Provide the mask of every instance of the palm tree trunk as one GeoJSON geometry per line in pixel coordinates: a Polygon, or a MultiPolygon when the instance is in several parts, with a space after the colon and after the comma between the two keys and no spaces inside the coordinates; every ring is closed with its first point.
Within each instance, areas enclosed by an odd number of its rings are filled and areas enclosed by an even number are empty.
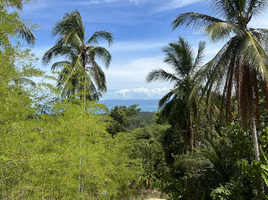
{"type": "Polygon", "coordinates": [[[248,65],[246,69],[247,69],[246,78],[248,86],[247,85],[248,91],[248,109],[250,120],[252,134],[254,151],[255,159],[257,161],[259,161],[260,160],[259,155],[260,155],[259,150],[258,140],[257,135],[257,131],[255,118],[254,107],[254,95],[253,90],[254,82],[252,77],[253,77],[252,73],[250,73],[250,66],[248,65]]]}
{"type": "Polygon", "coordinates": [[[86,56],[83,56],[82,59],[83,59],[83,63],[84,77],[84,84],[83,88],[84,92],[83,96],[84,106],[84,111],[86,111],[86,105],[85,107],[86,103],[86,88],[87,90],[86,85],[86,56]]]}
{"type": "Polygon", "coordinates": [[[254,108],[252,104],[250,102],[249,109],[250,121],[251,125],[251,129],[252,133],[253,141],[254,150],[255,160],[258,161],[260,160],[259,155],[260,155],[259,150],[259,146],[257,136],[257,132],[255,119],[254,114],[254,108]]]}
{"type": "Polygon", "coordinates": [[[190,114],[189,117],[189,124],[190,128],[189,126],[190,134],[189,144],[190,146],[190,152],[192,155],[193,151],[193,148],[194,136],[192,128],[192,120],[190,114]]]}
{"type": "MultiPolygon", "coordinates": [[[[250,108],[249,112],[250,116],[251,128],[253,140],[254,151],[255,159],[257,162],[260,161],[260,157],[258,156],[260,156],[258,140],[257,135],[256,124],[254,114],[254,109],[253,105],[250,105],[249,110],[250,108]]],[[[260,192],[258,190],[259,189],[261,191],[264,193],[264,184],[262,179],[260,178],[259,182],[260,184],[258,189],[257,189],[258,197],[262,197],[260,195],[260,192]]]]}
{"type": "Polygon", "coordinates": [[[199,137],[199,126],[197,122],[196,125],[194,137],[194,147],[197,148],[197,140],[199,137]]]}

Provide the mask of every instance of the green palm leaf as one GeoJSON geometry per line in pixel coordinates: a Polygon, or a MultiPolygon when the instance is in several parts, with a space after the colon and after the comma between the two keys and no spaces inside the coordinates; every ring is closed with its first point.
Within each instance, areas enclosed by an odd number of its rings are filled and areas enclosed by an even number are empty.
{"type": "Polygon", "coordinates": [[[114,38],[113,39],[113,34],[111,32],[104,30],[100,31],[98,31],[92,34],[92,35],[88,41],[87,40],[86,44],[97,45],[99,44],[99,40],[103,39],[107,41],[108,41],[109,46],[110,45],[113,44],[114,38]]]}
{"type": "Polygon", "coordinates": [[[206,32],[207,34],[213,42],[217,42],[221,40],[226,40],[224,39],[229,38],[233,35],[236,35],[240,37],[242,37],[245,35],[243,31],[240,29],[238,25],[226,22],[219,22],[217,23],[212,24],[208,26],[207,25],[206,32]]]}
{"type": "Polygon", "coordinates": [[[192,12],[187,12],[189,13],[185,13],[181,14],[173,20],[172,25],[174,31],[178,26],[180,26],[185,25],[186,27],[190,26],[195,30],[202,31],[209,25],[219,22],[223,22],[223,21],[219,19],[208,15],[192,12]]]}

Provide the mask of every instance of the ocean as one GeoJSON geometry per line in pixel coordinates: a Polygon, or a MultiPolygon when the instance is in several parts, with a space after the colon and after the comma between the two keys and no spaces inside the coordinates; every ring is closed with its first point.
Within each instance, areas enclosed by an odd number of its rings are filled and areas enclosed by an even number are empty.
{"type": "MultiPolygon", "coordinates": [[[[141,112],[157,112],[158,107],[156,106],[139,106],[136,108],[140,108],[141,110],[141,112]]],[[[111,107],[106,107],[110,110],[115,106],[111,107]]]]}
{"type": "Polygon", "coordinates": [[[160,99],[146,99],[148,100],[140,99],[131,99],[127,100],[121,99],[107,99],[109,100],[103,100],[98,102],[104,104],[105,104],[109,110],[116,106],[129,106],[134,104],[138,104],[139,106],[137,107],[141,109],[141,112],[157,112],[157,107],[159,100],[160,99]]]}

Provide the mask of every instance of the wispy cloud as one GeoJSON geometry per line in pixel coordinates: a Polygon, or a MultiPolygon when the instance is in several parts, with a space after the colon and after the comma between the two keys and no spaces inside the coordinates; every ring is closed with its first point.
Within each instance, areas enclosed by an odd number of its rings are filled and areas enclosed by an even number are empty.
{"type": "Polygon", "coordinates": [[[112,51],[121,51],[119,52],[128,51],[141,51],[157,49],[161,50],[169,41],[133,41],[118,41],[109,48],[112,51]]]}
{"type": "Polygon", "coordinates": [[[160,8],[155,11],[164,11],[176,9],[182,7],[195,3],[203,1],[204,0],[175,0],[171,1],[172,2],[165,4],[167,5],[160,7],[162,8],[160,8]]]}
{"type": "Polygon", "coordinates": [[[85,5],[100,4],[106,3],[110,3],[118,1],[119,0],[90,0],[92,1],[87,1],[79,2],[80,4],[85,5]]]}
{"type": "MultiPolygon", "coordinates": [[[[107,83],[114,83],[107,89],[114,90],[131,89],[135,86],[137,88],[143,87],[146,83],[146,77],[149,72],[154,69],[161,68],[170,71],[169,67],[165,64],[163,62],[163,58],[161,57],[151,57],[149,58],[142,58],[129,61],[125,61],[123,60],[122,62],[112,63],[109,69],[105,72],[107,79],[107,83]]],[[[166,87],[169,84],[165,82],[153,82],[147,85],[150,88],[166,87]]]]}
{"type": "MultiPolygon", "coordinates": [[[[88,1],[78,2],[83,5],[88,5],[97,4],[112,3],[118,1],[127,1],[125,0],[89,0],[91,1],[88,1]]],[[[134,4],[137,5],[142,1],[138,0],[130,0],[128,1],[134,4]]]]}
{"type": "Polygon", "coordinates": [[[203,0],[166,0],[162,2],[157,2],[154,0],[90,0],[86,1],[80,1],[79,3],[83,5],[101,4],[117,2],[129,2],[135,5],[139,5],[149,3],[152,5],[157,5],[161,7],[157,10],[160,11],[169,10],[174,9],[188,5],[194,3],[202,1],[203,0]]]}
{"type": "Polygon", "coordinates": [[[140,0],[130,0],[130,2],[135,3],[133,4],[138,5],[139,1],[140,0]]]}

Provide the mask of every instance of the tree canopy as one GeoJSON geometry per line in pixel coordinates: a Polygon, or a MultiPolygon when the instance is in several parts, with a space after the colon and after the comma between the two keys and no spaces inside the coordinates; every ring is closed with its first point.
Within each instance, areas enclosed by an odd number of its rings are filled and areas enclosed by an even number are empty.
{"type": "Polygon", "coordinates": [[[94,32],[91,37],[87,40],[86,32],[83,23],[82,18],[78,10],[76,10],[64,14],[63,18],[56,23],[52,29],[52,35],[59,37],[54,46],[45,53],[42,59],[44,64],[48,64],[53,58],[60,57],[64,57],[65,60],[54,63],[51,67],[52,71],[59,69],[60,71],[58,76],[57,87],[62,91],[62,97],[74,98],[79,97],[84,100],[98,100],[102,93],[107,91],[105,74],[96,61],[97,58],[103,61],[107,69],[109,67],[112,57],[108,50],[101,46],[97,46],[102,39],[106,40],[110,46],[113,42],[113,35],[108,31],[103,30],[94,32]]]}

